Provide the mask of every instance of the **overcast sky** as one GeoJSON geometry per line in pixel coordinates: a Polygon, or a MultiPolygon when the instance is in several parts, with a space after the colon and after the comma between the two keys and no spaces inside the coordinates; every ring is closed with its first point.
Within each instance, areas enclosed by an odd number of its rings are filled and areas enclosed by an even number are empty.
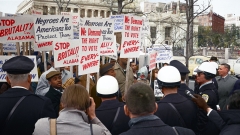
{"type": "MultiPolygon", "coordinates": [[[[227,14],[235,14],[239,16],[240,16],[240,9],[239,11],[240,5],[240,0],[212,0],[213,7],[213,11],[223,16],[225,16],[227,14]]],[[[0,0],[0,12],[7,13],[15,13],[18,5],[24,0],[0,0]]],[[[173,1],[179,1],[177,0],[150,0],[148,1],[155,2],[163,2],[167,3],[173,1]]],[[[207,2],[209,0],[199,0],[199,3],[207,2]]],[[[186,0],[181,0],[181,2],[184,2],[186,0]]]]}

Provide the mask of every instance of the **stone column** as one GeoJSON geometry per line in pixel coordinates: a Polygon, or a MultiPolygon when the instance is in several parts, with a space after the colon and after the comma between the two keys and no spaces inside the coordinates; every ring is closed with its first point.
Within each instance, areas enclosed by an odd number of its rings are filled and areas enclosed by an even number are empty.
{"type": "Polygon", "coordinates": [[[58,11],[58,7],[55,7],[56,12],[55,10],[57,16],[59,14],[58,11]]]}
{"type": "Polygon", "coordinates": [[[201,55],[206,56],[207,56],[207,47],[203,47],[203,54],[201,55]]]}
{"type": "Polygon", "coordinates": [[[74,8],[69,8],[72,10],[69,12],[74,13],[74,8]]]}
{"type": "Polygon", "coordinates": [[[107,12],[108,11],[104,10],[104,18],[107,18],[107,12]]]}
{"type": "Polygon", "coordinates": [[[231,48],[225,48],[225,63],[228,63],[228,61],[230,54],[229,49],[231,48]]]}
{"type": "Polygon", "coordinates": [[[92,16],[90,17],[94,17],[94,11],[96,11],[92,9],[92,16]]]}
{"type": "Polygon", "coordinates": [[[87,17],[87,15],[88,9],[85,9],[85,17],[87,17]]]}
{"type": "Polygon", "coordinates": [[[98,10],[98,14],[97,17],[100,17],[100,14],[101,10],[98,10]]]}
{"type": "Polygon", "coordinates": [[[48,10],[46,11],[48,11],[47,15],[51,15],[51,7],[47,7],[48,10]]]}

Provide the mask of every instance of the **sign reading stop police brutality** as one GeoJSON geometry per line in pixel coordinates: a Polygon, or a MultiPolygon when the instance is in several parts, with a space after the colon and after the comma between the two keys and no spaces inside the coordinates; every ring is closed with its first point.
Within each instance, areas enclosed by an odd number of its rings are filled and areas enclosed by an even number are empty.
{"type": "Polygon", "coordinates": [[[82,26],[80,26],[80,45],[81,43],[80,49],[81,53],[79,53],[80,57],[79,58],[80,62],[79,69],[79,75],[97,72],[99,72],[100,56],[100,46],[102,42],[102,28],[104,22],[106,22],[102,19],[85,18],[84,20],[83,18],[84,25],[82,26]]]}
{"type": "Polygon", "coordinates": [[[35,40],[33,26],[33,22],[31,17],[0,17],[0,42],[4,43],[5,42],[22,42],[33,41],[35,40]]]}
{"type": "Polygon", "coordinates": [[[141,17],[125,15],[124,18],[124,29],[122,33],[121,52],[120,58],[134,58],[138,57],[140,52],[141,38],[141,34],[143,22],[143,20],[141,17]]]}
{"type": "MultiPolygon", "coordinates": [[[[0,82],[6,82],[6,71],[5,73],[2,69],[2,65],[8,60],[13,57],[15,56],[1,56],[0,59],[0,82]]],[[[33,69],[30,73],[32,76],[32,80],[30,81],[34,82],[38,82],[38,74],[36,60],[36,56],[25,56],[31,59],[34,63],[34,65],[35,65],[33,69]]]]}
{"type": "Polygon", "coordinates": [[[61,39],[65,39],[67,40],[72,39],[73,35],[72,16],[55,15],[47,16],[41,15],[43,16],[39,16],[35,17],[34,22],[34,27],[35,37],[37,42],[42,41],[51,41],[61,39]]]}
{"type": "Polygon", "coordinates": [[[73,40],[69,41],[54,41],[53,43],[54,47],[53,52],[54,50],[54,66],[57,67],[62,67],[67,66],[78,65],[79,61],[79,41],[77,40],[73,40]]]}
{"type": "Polygon", "coordinates": [[[114,32],[114,20],[108,19],[103,19],[104,21],[102,28],[102,39],[103,39],[102,43],[100,47],[100,55],[115,55],[117,50],[116,49],[116,45],[114,43],[114,37],[115,39],[114,32]]]}
{"type": "Polygon", "coordinates": [[[152,51],[150,54],[149,68],[149,72],[150,71],[156,68],[156,62],[157,52],[156,51],[152,51]]]}

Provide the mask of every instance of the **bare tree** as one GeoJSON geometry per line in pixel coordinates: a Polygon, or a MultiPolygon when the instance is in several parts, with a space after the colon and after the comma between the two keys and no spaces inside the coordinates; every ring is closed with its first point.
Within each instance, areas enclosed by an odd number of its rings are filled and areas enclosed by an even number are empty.
{"type": "Polygon", "coordinates": [[[63,11],[61,10],[66,11],[67,11],[67,7],[69,6],[71,0],[52,0],[57,3],[58,7],[58,14],[59,14],[63,11]]]}

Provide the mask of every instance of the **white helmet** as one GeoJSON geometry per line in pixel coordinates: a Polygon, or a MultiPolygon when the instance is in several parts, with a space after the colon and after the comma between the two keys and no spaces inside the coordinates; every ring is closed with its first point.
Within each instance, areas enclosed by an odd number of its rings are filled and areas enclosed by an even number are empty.
{"type": "Polygon", "coordinates": [[[219,66],[216,62],[213,61],[209,63],[217,69],[219,68],[219,66]]]}
{"type": "Polygon", "coordinates": [[[204,62],[194,71],[197,72],[206,72],[211,74],[216,75],[216,67],[214,66],[213,65],[211,62],[204,62]]]}
{"type": "Polygon", "coordinates": [[[178,69],[172,66],[166,66],[164,67],[163,67],[159,70],[158,75],[158,80],[160,81],[160,85],[163,86],[175,86],[180,85],[181,81],[181,77],[180,73],[178,69]]]}
{"type": "Polygon", "coordinates": [[[103,76],[97,81],[97,85],[96,90],[97,88],[97,94],[99,97],[108,98],[117,96],[117,95],[119,88],[117,80],[112,76],[106,75],[104,76],[103,76]]]}

